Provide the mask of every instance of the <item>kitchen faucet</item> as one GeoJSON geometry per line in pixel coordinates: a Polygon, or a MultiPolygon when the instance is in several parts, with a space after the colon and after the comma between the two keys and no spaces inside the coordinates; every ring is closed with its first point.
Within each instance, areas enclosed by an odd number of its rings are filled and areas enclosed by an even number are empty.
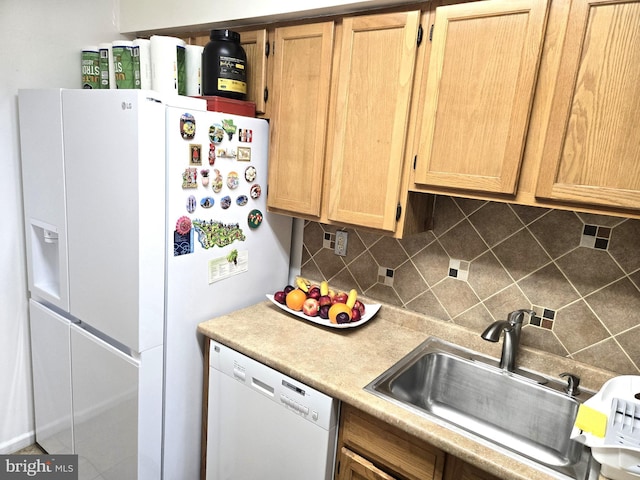
{"type": "Polygon", "coordinates": [[[506,321],[497,321],[488,326],[480,336],[485,340],[493,342],[498,342],[500,338],[500,334],[504,331],[504,338],[500,363],[500,368],[506,371],[514,372],[515,366],[515,360],[519,346],[521,331],[525,313],[533,315],[537,312],[525,309],[510,312],[506,321]]]}

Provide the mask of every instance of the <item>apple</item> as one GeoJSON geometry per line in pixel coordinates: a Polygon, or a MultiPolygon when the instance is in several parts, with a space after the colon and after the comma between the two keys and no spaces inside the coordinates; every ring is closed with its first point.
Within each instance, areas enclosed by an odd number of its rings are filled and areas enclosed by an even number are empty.
{"type": "Polygon", "coordinates": [[[335,298],[336,292],[332,289],[328,289],[328,291],[327,295],[333,300],[334,296],[335,298]]]}
{"type": "Polygon", "coordinates": [[[296,288],[291,285],[287,285],[283,290],[285,294],[285,295],[289,293],[291,291],[295,289],[296,288]]]}
{"type": "Polygon", "coordinates": [[[329,317],[329,313],[330,305],[327,304],[320,307],[319,312],[319,316],[324,319],[328,319],[329,317]]]}
{"type": "Polygon", "coordinates": [[[331,299],[328,295],[320,296],[318,300],[321,307],[324,306],[329,306],[332,304],[332,300],[331,299]]]}
{"type": "Polygon", "coordinates": [[[348,294],[344,292],[340,292],[336,294],[332,300],[332,303],[344,303],[346,304],[348,298],[348,294]]]}
{"type": "Polygon", "coordinates": [[[313,317],[317,316],[320,307],[318,301],[313,298],[307,298],[304,303],[302,309],[303,313],[308,316],[313,317]]]}
{"type": "Polygon", "coordinates": [[[310,288],[308,294],[307,294],[309,298],[319,299],[321,296],[320,292],[320,288],[316,286],[314,286],[310,288]]]}
{"type": "Polygon", "coordinates": [[[354,322],[361,320],[361,313],[359,309],[353,306],[352,311],[351,321],[354,322]]]}
{"type": "Polygon", "coordinates": [[[365,306],[360,300],[356,300],[354,306],[354,308],[358,309],[360,313],[361,316],[364,316],[365,312],[365,306]]]}
{"type": "Polygon", "coordinates": [[[274,300],[281,304],[285,304],[286,302],[286,295],[284,291],[276,291],[274,295],[274,300]]]}

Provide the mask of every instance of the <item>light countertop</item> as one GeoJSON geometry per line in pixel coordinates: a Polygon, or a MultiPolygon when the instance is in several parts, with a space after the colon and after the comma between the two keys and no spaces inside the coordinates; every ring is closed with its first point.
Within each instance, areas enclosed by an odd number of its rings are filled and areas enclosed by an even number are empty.
{"type": "MultiPolygon", "coordinates": [[[[545,480],[553,477],[456,432],[397,406],[364,390],[365,386],[430,336],[434,336],[497,358],[501,355],[501,343],[494,344],[481,339],[479,335],[455,324],[434,319],[384,304],[376,317],[358,328],[335,329],[315,324],[286,313],[267,300],[258,304],[202,323],[198,327],[199,332],[306,384],[392,424],[448,453],[507,480],[545,480]]],[[[521,346],[516,365],[556,377],[563,372],[569,371],[581,377],[581,386],[596,391],[614,374],[584,364],[521,346]]]]}

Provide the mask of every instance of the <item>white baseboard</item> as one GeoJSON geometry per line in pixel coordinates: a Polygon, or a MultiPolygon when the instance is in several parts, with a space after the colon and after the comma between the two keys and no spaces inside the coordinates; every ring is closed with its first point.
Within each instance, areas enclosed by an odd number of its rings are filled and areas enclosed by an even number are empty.
{"type": "Polygon", "coordinates": [[[35,431],[29,431],[19,436],[4,442],[0,444],[0,454],[4,455],[13,453],[21,449],[29,446],[35,443],[35,431]]]}

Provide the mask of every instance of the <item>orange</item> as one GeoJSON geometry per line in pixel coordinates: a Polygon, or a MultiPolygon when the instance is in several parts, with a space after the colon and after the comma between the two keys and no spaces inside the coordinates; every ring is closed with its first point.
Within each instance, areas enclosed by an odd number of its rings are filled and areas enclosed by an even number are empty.
{"type": "Polygon", "coordinates": [[[335,303],[330,307],[329,312],[329,316],[330,322],[336,324],[337,322],[336,318],[338,314],[343,312],[347,313],[350,319],[352,314],[350,309],[346,304],[342,303],[335,303]]]}
{"type": "Polygon", "coordinates": [[[286,303],[287,307],[293,310],[297,311],[301,311],[304,303],[307,297],[305,293],[299,289],[294,289],[289,292],[286,297],[286,303]]]}

